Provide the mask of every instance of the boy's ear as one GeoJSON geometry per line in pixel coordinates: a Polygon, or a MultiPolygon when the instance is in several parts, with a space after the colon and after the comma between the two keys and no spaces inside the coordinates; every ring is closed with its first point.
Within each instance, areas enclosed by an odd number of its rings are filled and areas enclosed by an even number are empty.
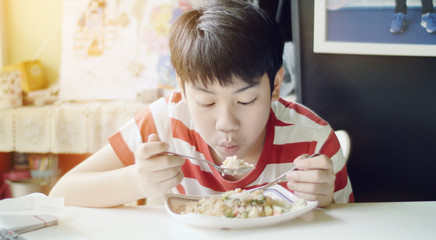
{"type": "Polygon", "coordinates": [[[271,101],[276,101],[279,99],[280,95],[280,91],[283,80],[284,72],[284,67],[281,67],[277,72],[275,76],[273,88],[272,94],[272,98],[271,101]]]}

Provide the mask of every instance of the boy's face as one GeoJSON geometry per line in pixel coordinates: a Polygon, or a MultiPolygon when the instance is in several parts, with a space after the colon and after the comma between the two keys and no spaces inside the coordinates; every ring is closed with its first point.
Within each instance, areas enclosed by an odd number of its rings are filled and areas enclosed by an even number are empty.
{"type": "Polygon", "coordinates": [[[185,98],[193,121],[196,129],[209,146],[213,156],[222,160],[226,157],[236,155],[241,158],[258,158],[262,150],[266,131],[265,127],[270,114],[271,101],[277,100],[280,87],[281,79],[277,85],[278,89],[274,89],[273,98],[271,98],[271,94],[269,80],[265,73],[257,85],[250,85],[235,77],[232,85],[223,87],[218,83],[206,86],[200,83],[196,85],[188,83],[184,84],[185,92],[185,98]]]}

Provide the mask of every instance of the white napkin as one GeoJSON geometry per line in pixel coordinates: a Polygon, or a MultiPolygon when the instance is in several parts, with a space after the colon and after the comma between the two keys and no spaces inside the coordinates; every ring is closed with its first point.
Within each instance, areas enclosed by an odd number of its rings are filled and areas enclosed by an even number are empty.
{"type": "Polygon", "coordinates": [[[64,205],[64,198],[57,198],[49,197],[44,194],[40,193],[33,193],[28,195],[20,197],[15,198],[11,198],[5,199],[0,201],[0,216],[3,215],[53,215],[61,213],[64,205]]]}

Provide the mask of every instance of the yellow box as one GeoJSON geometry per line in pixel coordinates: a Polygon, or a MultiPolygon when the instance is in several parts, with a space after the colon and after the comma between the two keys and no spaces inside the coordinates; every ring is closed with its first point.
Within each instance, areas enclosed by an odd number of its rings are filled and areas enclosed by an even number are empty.
{"type": "Polygon", "coordinates": [[[28,92],[43,89],[48,87],[48,83],[46,79],[44,70],[42,65],[39,60],[35,60],[31,61],[27,61],[16,64],[13,64],[2,67],[4,71],[10,71],[19,70],[21,73],[21,87],[24,92],[28,92]]]}

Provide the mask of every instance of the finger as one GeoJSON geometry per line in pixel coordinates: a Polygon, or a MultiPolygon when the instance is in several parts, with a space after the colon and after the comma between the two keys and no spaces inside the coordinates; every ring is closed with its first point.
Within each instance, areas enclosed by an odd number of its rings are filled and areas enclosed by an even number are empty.
{"type": "Polygon", "coordinates": [[[177,176],[181,171],[180,167],[172,167],[174,168],[170,168],[155,172],[153,174],[157,180],[158,183],[161,183],[173,178],[177,176]]]}
{"type": "Polygon", "coordinates": [[[185,163],[185,159],[180,157],[169,155],[157,155],[151,158],[143,159],[141,159],[136,162],[140,165],[141,171],[144,175],[145,174],[152,172],[156,172],[172,168],[176,168],[180,169],[181,166],[185,163]]]}
{"type": "Polygon", "coordinates": [[[160,139],[158,135],[154,133],[153,133],[149,135],[148,138],[147,142],[155,142],[160,141],[160,139]]]}
{"type": "Polygon", "coordinates": [[[324,155],[320,155],[318,156],[309,158],[305,158],[301,156],[296,158],[294,161],[294,163],[297,168],[298,169],[302,170],[315,169],[331,169],[333,168],[333,164],[331,160],[331,159],[324,155]]]}
{"type": "Polygon", "coordinates": [[[324,195],[318,195],[305,193],[299,192],[294,192],[294,193],[297,197],[302,198],[306,200],[313,201],[318,201],[318,207],[324,207],[328,205],[332,202],[332,196],[324,195]]]}
{"type": "Polygon", "coordinates": [[[165,142],[161,141],[159,136],[157,134],[153,133],[148,136],[147,143],[151,143],[156,142],[156,143],[158,142],[160,146],[161,144],[164,145],[160,147],[162,147],[166,150],[164,151],[168,150],[168,144],[165,142]]]}
{"type": "MultiPolygon", "coordinates": [[[[183,172],[179,169],[181,168],[173,168],[171,169],[167,169],[159,173],[157,173],[161,176],[161,180],[159,183],[161,184],[169,181],[170,183],[171,181],[171,179],[180,179],[180,181],[181,181],[183,177],[183,172]]],[[[176,183],[179,184],[179,182],[176,183]]]]}
{"type": "Polygon", "coordinates": [[[330,170],[307,170],[303,171],[299,170],[301,171],[294,171],[290,172],[287,176],[288,181],[302,182],[315,183],[333,183],[335,179],[335,177],[334,173],[330,170]]]}
{"type": "Polygon", "coordinates": [[[303,154],[301,155],[296,158],[297,159],[305,159],[309,157],[309,154],[303,154]]]}
{"type": "Polygon", "coordinates": [[[170,168],[162,169],[160,170],[151,172],[147,174],[146,181],[151,184],[158,184],[172,178],[176,177],[181,171],[179,167],[174,167],[170,168]]]}
{"type": "Polygon", "coordinates": [[[141,180],[140,180],[143,184],[145,186],[154,186],[155,190],[153,191],[157,191],[159,189],[156,186],[163,182],[167,181],[172,178],[177,177],[179,176],[181,172],[180,168],[175,167],[177,168],[170,168],[152,172],[147,172],[147,174],[143,174],[145,173],[140,171],[139,170],[138,175],[141,176],[141,180]]]}
{"type": "Polygon", "coordinates": [[[325,183],[312,183],[300,182],[288,181],[287,185],[289,189],[294,190],[292,191],[303,193],[317,195],[331,195],[333,192],[334,188],[331,184],[325,183]]]}
{"type": "Polygon", "coordinates": [[[159,183],[158,186],[161,189],[158,189],[162,192],[164,192],[173,188],[180,184],[184,176],[182,172],[180,170],[176,175],[170,178],[164,180],[159,183]]]}
{"type": "Polygon", "coordinates": [[[167,143],[159,140],[156,134],[151,134],[155,136],[149,136],[149,140],[153,140],[146,143],[142,143],[135,152],[135,157],[138,159],[147,159],[155,155],[157,155],[163,153],[168,150],[169,147],[167,143]],[[153,141],[156,140],[158,141],[153,141]]]}
{"type": "Polygon", "coordinates": [[[146,188],[147,196],[158,196],[175,187],[180,184],[183,178],[183,174],[180,170],[176,175],[170,178],[165,179],[158,182],[150,181],[152,182],[146,182],[144,178],[144,180],[142,186],[147,186],[146,188]]]}

